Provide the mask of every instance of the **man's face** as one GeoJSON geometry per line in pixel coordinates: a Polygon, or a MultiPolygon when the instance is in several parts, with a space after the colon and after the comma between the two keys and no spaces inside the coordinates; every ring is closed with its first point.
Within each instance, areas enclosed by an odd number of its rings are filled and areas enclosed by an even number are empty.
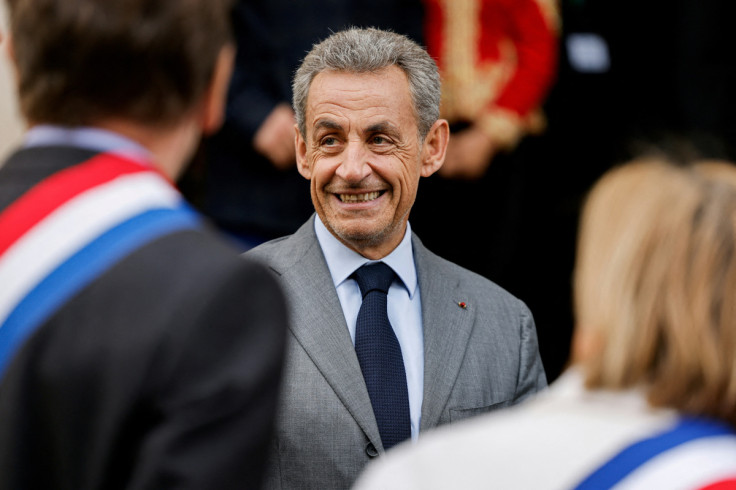
{"type": "Polygon", "coordinates": [[[380,258],[391,252],[403,238],[410,210],[415,200],[420,176],[429,176],[441,166],[447,138],[437,154],[436,122],[425,141],[420,141],[407,77],[399,67],[392,66],[373,73],[322,72],[314,78],[309,91],[305,116],[306,138],[296,131],[297,159],[300,173],[311,181],[311,195],[316,211],[327,228],[347,246],[369,258],[380,258]]]}

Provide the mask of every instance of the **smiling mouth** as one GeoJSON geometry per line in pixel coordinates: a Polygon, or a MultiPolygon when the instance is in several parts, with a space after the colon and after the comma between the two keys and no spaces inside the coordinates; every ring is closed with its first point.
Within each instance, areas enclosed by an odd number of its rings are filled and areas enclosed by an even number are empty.
{"type": "Polygon", "coordinates": [[[358,194],[337,194],[340,200],[345,203],[357,203],[368,202],[377,199],[384,191],[375,191],[373,192],[358,194]]]}

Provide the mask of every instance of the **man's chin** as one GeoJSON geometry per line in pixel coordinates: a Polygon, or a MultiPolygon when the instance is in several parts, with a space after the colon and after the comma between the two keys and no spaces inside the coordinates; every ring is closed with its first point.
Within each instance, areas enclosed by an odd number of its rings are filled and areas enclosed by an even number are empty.
{"type": "Polygon", "coordinates": [[[335,229],[335,234],[341,241],[358,246],[373,246],[381,244],[384,240],[385,233],[381,230],[367,229],[335,229]]]}
{"type": "Polygon", "coordinates": [[[387,233],[387,227],[383,226],[371,226],[363,220],[356,220],[351,223],[341,223],[336,226],[327,225],[327,228],[342,242],[354,250],[359,250],[379,246],[386,241],[387,233]]]}

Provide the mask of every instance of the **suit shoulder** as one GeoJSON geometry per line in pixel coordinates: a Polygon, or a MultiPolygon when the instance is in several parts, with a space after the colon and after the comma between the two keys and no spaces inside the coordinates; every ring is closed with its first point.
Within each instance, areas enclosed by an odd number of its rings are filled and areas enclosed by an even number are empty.
{"type": "Polygon", "coordinates": [[[306,255],[310,253],[313,247],[319,247],[319,243],[313,234],[303,233],[301,230],[294,234],[272,240],[258,246],[244,253],[244,257],[255,261],[265,265],[275,271],[282,271],[289,268],[303,259],[306,255]]]}
{"type": "Polygon", "coordinates": [[[153,286],[152,293],[159,297],[184,298],[198,298],[213,297],[226,284],[233,288],[250,291],[256,285],[269,289],[273,280],[264,266],[254,261],[243,258],[232,244],[215,232],[208,229],[194,229],[181,231],[166,235],[144,246],[126,257],[103,276],[101,280],[111,280],[113,285],[122,283],[131,286],[139,284],[138,288],[148,290],[153,286]]]}
{"type": "MultiPolygon", "coordinates": [[[[141,248],[137,253],[144,257],[157,257],[160,264],[164,267],[179,265],[184,265],[190,269],[201,269],[208,268],[212,269],[236,267],[245,262],[235,247],[217,232],[208,228],[200,229],[185,230],[166,235],[141,248]]],[[[252,260],[247,263],[253,264],[252,260]]]]}
{"type": "Polygon", "coordinates": [[[288,246],[288,242],[291,235],[289,235],[265,242],[249,250],[242,254],[245,257],[259,262],[268,263],[275,257],[278,257],[287,254],[286,250],[288,246]]]}
{"type": "Polygon", "coordinates": [[[441,257],[425,249],[426,258],[432,268],[444,278],[455,281],[461,289],[479,300],[482,304],[486,304],[495,308],[505,307],[524,313],[529,311],[525,303],[491,280],[479,274],[441,257]]]}

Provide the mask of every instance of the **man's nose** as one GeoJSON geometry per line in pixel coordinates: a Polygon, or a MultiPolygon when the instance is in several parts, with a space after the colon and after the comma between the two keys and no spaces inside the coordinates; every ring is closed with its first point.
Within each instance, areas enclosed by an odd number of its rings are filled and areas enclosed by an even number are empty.
{"type": "Polygon", "coordinates": [[[336,171],[337,176],[346,181],[354,183],[359,182],[368,176],[372,171],[368,161],[370,153],[362,142],[353,140],[348,142],[347,146],[343,154],[343,159],[336,171]]]}

